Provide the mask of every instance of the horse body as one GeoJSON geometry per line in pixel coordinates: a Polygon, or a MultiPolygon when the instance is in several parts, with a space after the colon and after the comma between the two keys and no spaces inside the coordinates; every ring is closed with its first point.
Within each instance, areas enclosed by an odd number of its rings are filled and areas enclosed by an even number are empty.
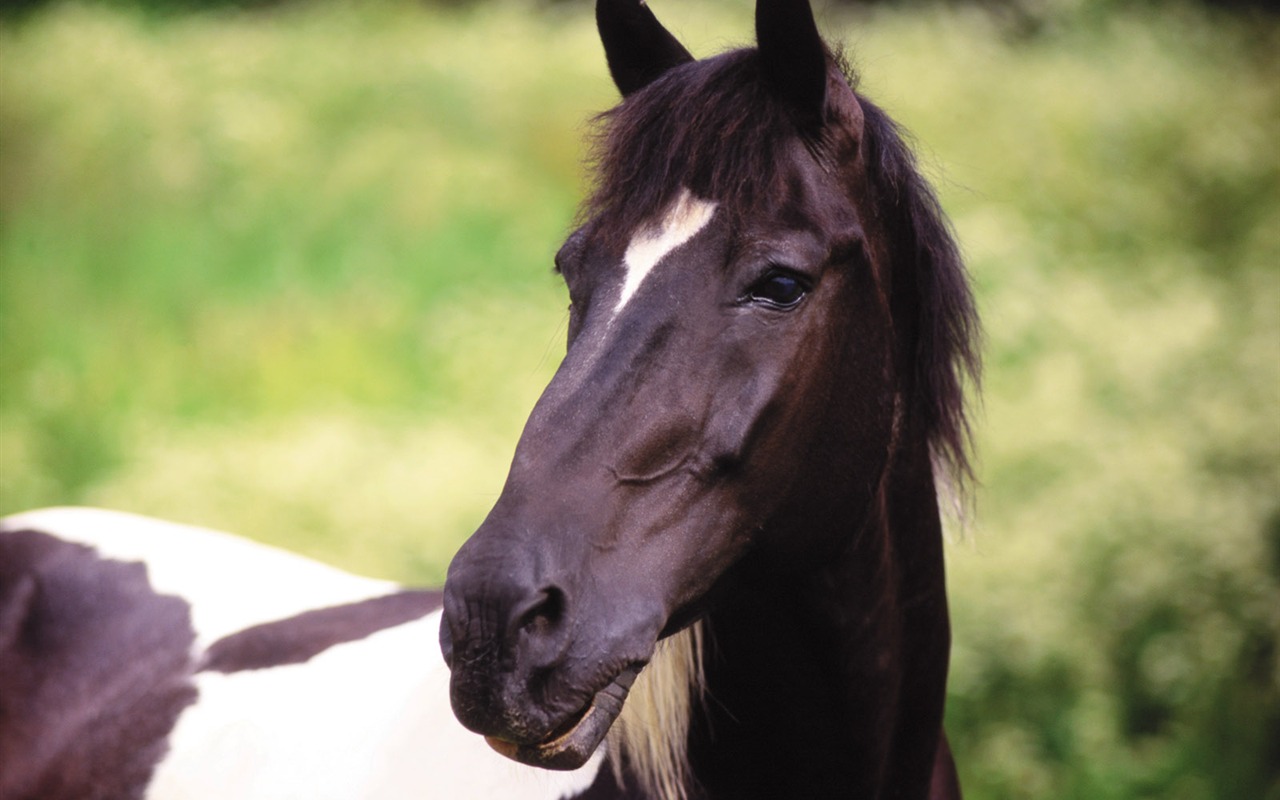
{"type": "MultiPolygon", "coordinates": [[[[439,796],[691,800],[774,798],[959,798],[942,722],[950,640],[936,480],[967,474],[963,379],[976,376],[976,320],[962,265],[939,207],[893,122],[865,98],[818,34],[807,0],[758,0],[756,47],[696,62],[639,0],[599,0],[597,16],[611,74],[625,99],[605,116],[596,154],[598,184],[555,262],[571,298],[567,356],[528,419],[503,490],[487,518],[451,562],[443,596],[360,579],[215,535],[87,512],[52,512],[12,521],[0,583],[0,800],[19,797],[69,758],[104,764],[103,748],[30,745],[22,732],[52,730],[46,702],[73,708],[78,671],[41,671],[42,663],[76,664],[41,637],[78,617],[58,604],[92,586],[114,589],[123,609],[109,616],[122,635],[145,641],[139,620],[166,619],[139,682],[160,688],[121,707],[107,699],[82,725],[154,707],[143,764],[133,764],[122,796],[186,797],[189,788],[216,787],[216,796],[401,797],[427,785],[439,796]]],[[[52,644],[131,673],[127,660],[100,640],[52,644]]]]}
{"type": "Polygon", "coordinates": [[[578,795],[596,779],[600,758],[575,773],[551,773],[504,760],[457,724],[448,706],[448,674],[436,643],[440,617],[438,592],[407,591],[391,583],[352,575],[290,553],[216,531],[97,509],[48,509],[7,517],[0,526],[0,797],[4,800],[122,798],[284,800],[525,797],[557,800],[578,795]],[[161,686],[138,702],[137,686],[161,686]]]}

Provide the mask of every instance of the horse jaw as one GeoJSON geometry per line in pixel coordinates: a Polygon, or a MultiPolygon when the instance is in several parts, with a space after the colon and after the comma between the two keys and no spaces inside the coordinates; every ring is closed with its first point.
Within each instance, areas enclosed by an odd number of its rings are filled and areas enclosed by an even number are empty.
{"type": "Polygon", "coordinates": [[[623,784],[622,767],[624,762],[647,796],[683,799],[689,773],[686,744],[694,700],[702,696],[705,686],[703,630],[700,621],[658,642],[652,660],[633,679],[620,710],[600,701],[601,692],[572,728],[536,746],[520,745],[495,737],[484,737],[493,751],[520,763],[551,769],[575,769],[593,756],[601,739],[607,739],[603,749],[612,755],[611,764],[619,784],[623,784]],[[594,737],[588,749],[581,745],[594,737]]]}

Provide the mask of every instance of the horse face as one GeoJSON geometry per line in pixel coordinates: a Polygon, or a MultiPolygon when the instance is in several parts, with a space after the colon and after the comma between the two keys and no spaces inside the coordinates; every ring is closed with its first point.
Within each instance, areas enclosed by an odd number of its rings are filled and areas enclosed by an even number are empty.
{"type": "Polygon", "coordinates": [[[811,540],[806,520],[859,517],[849,497],[868,505],[888,450],[892,419],[888,304],[875,273],[855,207],[799,141],[795,141],[788,193],[767,213],[741,218],[683,188],[657,217],[622,238],[591,221],[569,239],[556,260],[571,296],[568,354],[529,418],[499,502],[450,565],[442,643],[453,670],[452,699],[459,719],[509,756],[542,766],[573,767],[587,760],[612,722],[638,669],[648,660],[658,639],[688,624],[719,596],[733,594],[733,566],[751,554],[797,565],[823,556],[832,543],[811,540]]]}

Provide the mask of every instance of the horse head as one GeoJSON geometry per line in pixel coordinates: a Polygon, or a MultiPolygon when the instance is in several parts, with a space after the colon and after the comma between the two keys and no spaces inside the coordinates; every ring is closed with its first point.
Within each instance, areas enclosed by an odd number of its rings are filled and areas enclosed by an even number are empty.
{"type": "Polygon", "coordinates": [[[895,255],[906,246],[891,231],[902,210],[884,209],[883,153],[867,145],[867,121],[881,113],[861,100],[817,30],[807,0],[759,0],[756,47],[695,61],[639,0],[599,0],[597,18],[610,70],[624,100],[603,119],[596,188],[555,261],[571,299],[566,357],[527,420],[504,489],[486,520],[460,550],[449,568],[441,640],[452,671],[451,698],[458,720],[517,761],[553,768],[575,768],[595,753],[659,641],[684,629],[735,593],[752,591],[741,576],[762,563],[799,574],[837,552],[872,511],[913,404],[911,386],[931,379],[916,368],[916,277],[894,275],[895,255]]]}

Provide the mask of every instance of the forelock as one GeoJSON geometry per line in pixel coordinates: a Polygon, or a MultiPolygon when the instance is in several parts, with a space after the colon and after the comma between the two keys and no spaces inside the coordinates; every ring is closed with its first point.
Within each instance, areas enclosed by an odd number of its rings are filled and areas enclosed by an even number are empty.
{"type": "Polygon", "coordinates": [[[758,209],[771,198],[781,196],[787,159],[784,148],[798,133],[787,109],[770,92],[760,78],[756,49],[743,49],[675,68],[597,118],[592,157],[596,184],[581,212],[606,236],[627,237],[671,203],[683,186],[699,197],[717,202],[728,215],[740,218],[758,209]]]}

